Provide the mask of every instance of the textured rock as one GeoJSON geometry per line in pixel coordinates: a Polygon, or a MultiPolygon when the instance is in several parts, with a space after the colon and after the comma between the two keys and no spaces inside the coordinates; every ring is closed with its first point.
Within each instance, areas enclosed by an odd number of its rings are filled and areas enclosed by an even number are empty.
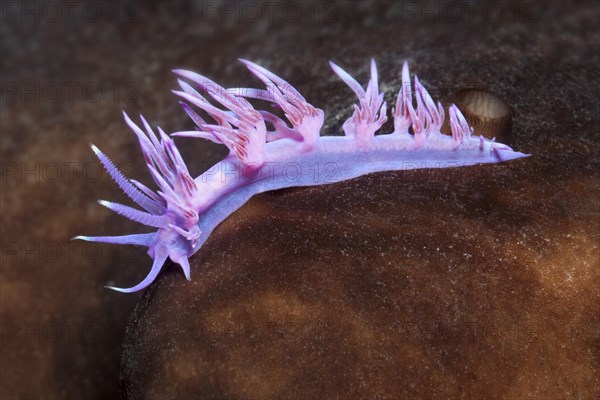
{"type": "Polygon", "coordinates": [[[598,339],[598,291],[597,224],[590,224],[586,210],[593,206],[593,199],[572,199],[571,192],[592,184],[585,168],[558,162],[549,167],[537,158],[501,165],[439,171],[412,171],[378,174],[324,187],[295,189],[258,195],[223,223],[193,260],[192,282],[185,282],[177,266],[168,269],[145,294],[129,326],[123,359],[123,388],[127,398],[456,398],[462,396],[469,398],[592,398],[597,392],[597,359],[591,350],[598,339]]]}
{"type": "MultiPolygon", "coordinates": [[[[123,352],[122,389],[125,398],[591,398],[600,396],[598,355],[599,297],[598,119],[597,98],[600,88],[591,50],[581,35],[591,20],[583,7],[560,18],[560,6],[553,2],[535,22],[502,21],[496,29],[487,31],[481,23],[452,28],[453,47],[436,47],[432,44],[450,37],[448,25],[433,25],[404,34],[405,26],[376,25],[374,34],[356,38],[356,49],[370,48],[378,60],[388,100],[394,99],[402,59],[409,57],[414,71],[444,100],[471,87],[497,94],[513,110],[512,146],[535,156],[507,164],[439,171],[399,171],[368,176],[328,186],[287,190],[259,195],[226,220],[192,260],[192,282],[185,282],[178,267],[167,268],[138,304],[129,326],[123,352]],[[384,41],[386,37],[405,37],[401,48],[384,41]]],[[[328,110],[326,129],[335,132],[350,113],[351,96],[324,80],[321,105],[328,110]]],[[[333,57],[344,65],[361,65],[357,73],[366,75],[366,63],[346,47],[333,57]]],[[[281,73],[285,60],[271,59],[266,65],[281,73]]],[[[322,75],[310,68],[304,74],[322,75]]]]}

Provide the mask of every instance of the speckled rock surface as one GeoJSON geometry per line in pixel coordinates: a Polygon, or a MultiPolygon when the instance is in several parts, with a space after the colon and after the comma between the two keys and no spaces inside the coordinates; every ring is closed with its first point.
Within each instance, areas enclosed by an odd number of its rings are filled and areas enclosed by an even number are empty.
{"type": "MultiPolygon", "coordinates": [[[[334,58],[362,78],[366,75],[365,52],[377,58],[387,99],[395,98],[402,61],[407,58],[428,87],[443,99],[463,89],[485,89],[501,97],[513,109],[512,146],[535,156],[507,164],[441,171],[405,171],[377,174],[328,186],[287,190],[257,196],[223,223],[192,262],[192,282],[186,282],[176,266],[167,269],[139,302],[129,326],[123,352],[122,389],[125,398],[592,398],[600,396],[598,350],[600,315],[598,288],[599,268],[598,94],[597,50],[597,31],[588,31],[596,5],[578,8],[553,3],[489,25],[475,19],[468,24],[393,24],[395,8],[381,10],[384,23],[362,20],[369,28],[356,35],[356,26],[325,38],[300,74],[300,64],[265,55],[264,64],[295,82],[321,81],[318,103],[328,111],[326,129],[337,130],[350,113],[351,95],[323,72],[325,58],[334,58]]],[[[283,36],[277,45],[291,45],[293,41],[283,36]]]]}
{"type": "MultiPolygon", "coordinates": [[[[189,284],[171,267],[145,295],[132,318],[123,355],[122,391],[130,397],[173,397],[191,392],[242,398],[305,395],[300,389],[341,396],[353,386],[366,397],[391,397],[396,393],[439,397],[463,393],[463,397],[590,398],[598,395],[598,284],[598,191],[599,5],[595,2],[530,2],[512,3],[436,2],[426,8],[414,2],[304,2],[262,10],[259,18],[238,3],[117,1],[67,4],[59,18],[33,1],[26,14],[17,2],[3,2],[0,12],[2,95],[0,119],[2,156],[0,302],[2,334],[0,365],[0,398],[116,398],[119,393],[119,360],[126,323],[140,295],[119,295],[103,289],[103,284],[132,285],[146,274],[150,259],[140,250],[68,242],[76,234],[119,234],[144,230],[95,204],[97,198],[127,202],[106,175],[97,178],[97,164],[87,144],[93,141],[130,175],[149,183],[136,142],[120,117],[120,109],[146,117],[170,132],[191,126],[169,90],[177,84],[169,69],[183,67],[196,70],[232,87],[257,84],[235,59],[250,58],[288,79],[314,104],[326,110],[325,132],[336,133],[351,112],[352,94],[330,71],[326,61],[332,59],[364,81],[370,56],[377,59],[386,100],[393,104],[399,86],[401,62],[406,58],[434,97],[444,100],[463,89],[482,89],[500,96],[513,110],[511,146],[536,156],[513,164],[452,171],[402,172],[376,175],[332,186],[266,194],[253,200],[217,230],[195,264],[189,284]],[[50,173],[59,164],[61,179],[50,173]]],[[[224,148],[198,140],[176,139],[192,172],[199,173],[224,156],[224,148]]]]}
{"type": "MultiPolygon", "coordinates": [[[[193,282],[185,282],[177,267],[170,268],[144,296],[129,327],[123,361],[123,381],[126,398],[538,398],[593,398],[598,392],[596,354],[592,351],[598,339],[597,250],[598,228],[576,210],[569,193],[587,182],[532,185],[528,169],[541,167],[539,162],[528,160],[505,166],[480,167],[467,170],[406,172],[378,174],[327,187],[285,191],[257,196],[217,230],[193,262],[193,282]]],[[[544,171],[545,179],[557,178],[570,168],[565,163],[544,171]]],[[[581,174],[579,167],[568,172],[581,174]]]]}

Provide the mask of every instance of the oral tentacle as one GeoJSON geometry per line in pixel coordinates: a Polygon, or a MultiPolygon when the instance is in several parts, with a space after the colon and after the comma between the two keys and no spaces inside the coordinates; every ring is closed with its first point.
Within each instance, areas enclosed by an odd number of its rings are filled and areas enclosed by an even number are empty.
{"type": "Polygon", "coordinates": [[[123,288],[111,286],[106,286],[106,288],[114,290],[119,292],[126,293],[130,293],[138,291],[144,289],[154,281],[158,275],[163,265],[167,258],[167,250],[160,246],[155,250],[155,255],[151,269],[149,273],[141,282],[136,285],[132,287],[127,288],[123,288]]]}
{"type": "Polygon", "coordinates": [[[97,242],[113,244],[130,245],[136,245],[148,247],[151,247],[156,239],[156,233],[148,233],[144,234],[135,234],[119,236],[77,236],[72,238],[71,240],[81,240],[91,242],[97,242]]]}

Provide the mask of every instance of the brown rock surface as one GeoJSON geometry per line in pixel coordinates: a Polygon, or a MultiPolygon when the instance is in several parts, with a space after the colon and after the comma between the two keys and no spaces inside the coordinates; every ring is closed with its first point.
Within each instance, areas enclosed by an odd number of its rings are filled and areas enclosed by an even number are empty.
{"type": "MultiPolygon", "coordinates": [[[[379,61],[380,76],[390,101],[395,95],[401,63],[408,56],[413,68],[440,97],[473,87],[498,94],[514,112],[511,145],[534,156],[508,164],[439,171],[403,171],[377,174],[328,186],[287,190],[257,196],[223,223],[192,262],[192,282],[185,282],[177,267],[168,268],[145,294],[132,317],[125,342],[122,371],[123,393],[127,399],[152,398],[594,398],[600,395],[598,346],[599,306],[598,110],[596,101],[600,88],[590,49],[579,36],[588,20],[583,9],[560,18],[554,2],[533,25],[515,20],[488,31],[478,23],[451,31],[436,24],[401,36],[404,27],[376,26],[378,41],[368,34],[335,53],[336,61],[367,45],[379,61]],[[384,40],[393,37],[407,39],[397,46],[384,40]]],[[[336,131],[349,113],[350,94],[325,81],[321,93],[329,118],[326,126],[336,131]]],[[[361,65],[357,75],[366,74],[366,64],[360,55],[350,55],[345,65],[361,65]]],[[[275,70],[282,60],[271,60],[266,63],[275,70]]],[[[310,68],[304,73],[321,75],[310,68]]]]}
{"type": "Polygon", "coordinates": [[[377,174],[325,187],[295,189],[259,195],[222,224],[193,262],[192,282],[185,282],[177,267],[170,268],[144,296],[129,326],[123,361],[123,381],[126,398],[488,398],[593,398],[598,392],[596,346],[598,339],[598,226],[585,210],[595,206],[592,199],[573,201],[572,192],[592,184],[587,169],[557,161],[550,167],[535,158],[502,165],[440,171],[413,171],[377,174]]]}

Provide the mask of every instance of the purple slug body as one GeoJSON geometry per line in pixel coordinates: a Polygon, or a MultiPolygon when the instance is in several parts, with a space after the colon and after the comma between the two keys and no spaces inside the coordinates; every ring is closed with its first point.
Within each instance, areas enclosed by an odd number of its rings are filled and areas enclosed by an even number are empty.
{"type": "Polygon", "coordinates": [[[216,107],[185,81],[179,80],[181,91],[173,91],[184,100],[181,105],[196,125],[196,130],[177,132],[172,135],[207,139],[228,146],[230,155],[195,179],[191,177],[172,139],[160,129],[157,136],[142,116],[145,133],[125,114],[125,120],[137,136],[149,170],[160,190],[155,192],[138,182],[126,179],[108,158],[93,145],[93,150],[119,187],[145,211],[105,201],[99,203],[128,218],[159,229],[153,233],[108,237],[79,236],[74,239],[119,244],[147,245],[149,254],[154,260],[150,273],[143,281],[131,288],[109,288],[123,292],[133,292],[144,288],[154,281],[168,257],[182,266],[186,279],[190,279],[189,257],[199,250],[215,228],[255,194],[288,187],[320,185],[337,182],[379,171],[432,168],[446,168],[507,161],[528,156],[495,141],[473,136],[473,131],[458,108],[452,104],[448,111],[452,136],[439,133],[446,114],[440,103],[435,104],[416,76],[414,81],[416,110],[414,104],[407,63],[403,65],[402,84],[394,111],[394,130],[391,134],[374,134],[387,121],[386,104],[378,90],[378,80],[375,62],[371,60],[371,78],[365,89],[340,67],[331,63],[333,69],[359,98],[353,114],[343,125],[344,136],[320,136],[324,113],[311,105],[288,83],[256,64],[241,60],[266,85],[268,90],[239,88],[226,89],[198,74],[180,69],[175,72],[205,91],[226,109],[216,107]],[[289,124],[270,112],[254,109],[247,98],[271,101],[284,111],[289,124]],[[189,103],[205,111],[216,123],[208,122],[193,110],[189,103]],[[275,130],[268,131],[265,122],[270,122],[275,130]]]}

